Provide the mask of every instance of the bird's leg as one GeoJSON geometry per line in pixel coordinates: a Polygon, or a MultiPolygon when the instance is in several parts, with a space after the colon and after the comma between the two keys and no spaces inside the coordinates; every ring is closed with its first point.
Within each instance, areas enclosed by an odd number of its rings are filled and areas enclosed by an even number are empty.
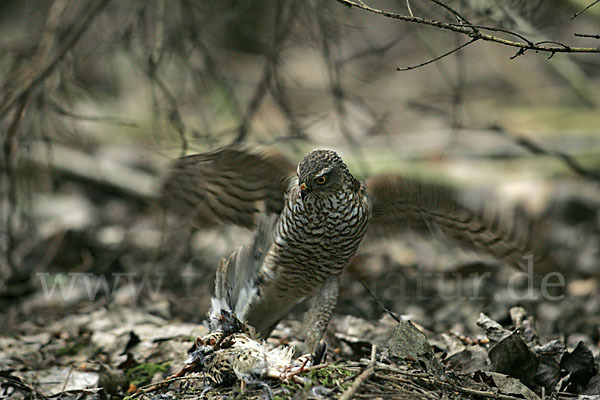
{"type": "Polygon", "coordinates": [[[339,284],[339,280],[337,276],[329,276],[312,301],[309,309],[305,316],[304,323],[304,330],[303,335],[305,340],[304,344],[306,352],[313,354],[317,345],[324,334],[330,321],[332,314],[337,302],[339,284]]]}

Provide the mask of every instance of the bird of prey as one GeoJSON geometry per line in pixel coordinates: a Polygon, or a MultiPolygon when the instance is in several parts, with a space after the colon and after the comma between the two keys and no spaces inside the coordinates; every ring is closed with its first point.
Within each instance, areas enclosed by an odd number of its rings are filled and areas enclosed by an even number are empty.
{"type": "Polygon", "coordinates": [[[453,189],[393,175],[374,176],[362,183],[354,177],[340,156],[333,150],[313,150],[296,166],[275,151],[260,148],[228,147],[213,152],[186,156],[176,161],[162,188],[162,200],[168,208],[201,225],[216,222],[255,228],[260,215],[275,213],[271,227],[266,226],[266,240],[261,248],[256,249],[250,266],[236,265],[235,276],[228,279],[228,291],[234,292],[232,308],[239,318],[254,327],[262,337],[267,337],[277,324],[299,302],[306,299],[311,301],[305,320],[304,340],[308,351],[312,350],[322,337],[337,301],[339,276],[354,255],[366,233],[405,227],[419,228],[435,226],[460,244],[488,254],[508,264],[523,268],[523,256],[535,253],[527,225],[516,221],[505,222],[498,213],[489,214],[482,209],[474,210],[465,205],[453,189]]]}

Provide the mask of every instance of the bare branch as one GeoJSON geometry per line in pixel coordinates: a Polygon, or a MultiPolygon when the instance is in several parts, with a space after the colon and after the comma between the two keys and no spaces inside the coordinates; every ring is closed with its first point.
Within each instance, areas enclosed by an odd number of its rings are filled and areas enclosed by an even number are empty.
{"type": "Polygon", "coordinates": [[[398,67],[397,70],[400,71],[406,71],[418,68],[429,64],[439,60],[448,56],[477,41],[478,39],[474,38],[473,39],[441,55],[425,62],[413,66],[405,67],[398,67]]]}
{"type": "Polygon", "coordinates": [[[410,0],[406,0],[406,5],[410,16],[414,16],[413,12],[412,11],[410,4],[410,0]]]}
{"type": "Polygon", "coordinates": [[[237,137],[234,140],[235,144],[244,141],[250,127],[250,124],[260,105],[268,92],[268,87],[272,80],[275,68],[279,62],[281,54],[284,49],[284,44],[291,30],[295,16],[295,2],[291,2],[287,10],[287,14],[285,14],[285,0],[278,0],[276,11],[274,18],[275,24],[275,31],[273,35],[273,39],[263,71],[260,81],[257,85],[253,96],[242,119],[237,137]]]}
{"type": "MultiPolygon", "coordinates": [[[[526,39],[522,42],[510,40],[488,34],[483,33],[476,29],[476,25],[464,24],[453,24],[431,19],[413,16],[399,14],[374,8],[367,5],[362,2],[357,2],[350,0],[335,0],[338,2],[350,7],[356,7],[363,10],[390,18],[420,24],[431,26],[444,30],[451,31],[469,36],[473,39],[486,41],[495,43],[510,47],[518,48],[519,50],[516,56],[523,54],[526,50],[533,50],[538,52],[555,53],[600,53],[600,47],[574,47],[563,44],[552,46],[542,44],[551,42],[545,42],[535,43],[526,39]]],[[[486,27],[481,29],[493,30],[498,28],[486,27]]],[[[511,32],[509,33],[515,36],[519,36],[517,33],[511,32]]]]}
{"type": "Polygon", "coordinates": [[[600,2],[600,0],[596,0],[590,4],[583,9],[572,16],[571,19],[572,20],[590,8],[596,4],[600,2]]]}
{"type": "Polygon", "coordinates": [[[46,78],[54,69],[67,53],[78,41],[84,32],[91,26],[91,22],[106,6],[110,0],[100,0],[94,5],[89,7],[89,11],[84,11],[75,21],[71,34],[57,51],[53,59],[46,65],[42,66],[37,70],[28,72],[25,76],[23,84],[5,98],[0,104],[0,118],[4,118],[18,100],[29,94],[30,90],[46,79],[46,78]]]}
{"type": "Polygon", "coordinates": [[[186,135],[187,129],[185,125],[179,109],[176,97],[168,87],[161,77],[160,78],[154,68],[150,67],[145,71],[152,82],[156,84],[167,100],[170,106],[168,118],[169,123],[174,127],[180,137],[181,145],[181,155],[185,155],[188,147],[188,141],[186,135]]]}
{"type": "Polygon", "coordinates": [[[56,101],[52,100],[51,104],[54,109],[58,114],[71,118],[79,120],[83,120],[93,122],[109,124],[125,126],[130,127],[140,127],[137,123],[131,120],[128,120],[116,117],[106,116],[82,115],[74,112],[63,107],[56,101]]]}
{"type": "Polygon", "coordinates": [[[533,154],[540,155],[545,155],[560,159],[567,167],[579,176],[600,183],[600,175],[592,171],[586,169],[570,155],[559,151],[552,151],[546,149],[529,139],[525,137],[511,133],[499,125],[490,126],[491,131],[500,135],[508,138],[521,147],[533,154]]]}
{"type": "Polygon", "coordinates": [[[583,37],[587,38],[600,39],[600,34],[581,34],[575,33],[574,35],[577,37],[583,37]]]}
{"type": "Polygon", "coordinates": [[[464,17],[457,11],[451,7],[445,4],[439,0],[429,0],[432,2],[442,7],[448,11],[455,16],[458,21],[461,22],[461,21],[467,25],[471,27],[473,27],[473,25],[464,17]]]}

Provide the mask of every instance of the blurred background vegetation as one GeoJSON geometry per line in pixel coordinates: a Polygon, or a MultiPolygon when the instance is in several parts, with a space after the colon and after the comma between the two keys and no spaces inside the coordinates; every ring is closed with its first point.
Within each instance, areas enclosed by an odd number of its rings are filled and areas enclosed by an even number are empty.
{"type": "MultiPolygon", "coordinates": [[[[573,263],[588,275],[597,274],[598,250],[598,232],[597,186],[600,163],[600,54],[553,54],[529,51],[519,55],[515,48],[480,41],[431,64],[406,71],[396,70],[424,63],[469,41],[464,35],[391,19],[330,0],[172,0],[133,1],[5,0],[0,3],[0,120],[1,160],[0,289],[8,303],[31,290],[31,277],[42,271],[66,272],[165,271],[203,264],[210,267],[245,235],[234,230],[226,244],[216,246],[207,235],[173,240],[177,245],[195,240],[197,251],[190,245],[176,251],[164,234],[163,220],[152,205],[168,162],[178,156],[240,142],[273,146],[296,161],[311,148],[326,147],[339,150],[359,177],[385,170],[492,190],[493,195],[519,202],[539,216],[549,211],[556,198],[569,198],[577,204],[566,208],[578,222],[593,224],[560,233],[558,240],[575,248],[583,243],[573,232],[587,231],[585,260],[573,263]]],[[[599,47],[600,4],[571,19],[591,2],[583,0],[461,0],[450,3],[474,24],[517,32],[534,41],[548,40],[571,46],[599,47]]],[[[434,1],[414,0],[368,2],[375,8],[455,23],[453,15],[434,1]]],[[[209,295],[212,282],[208,274],[198,289],[209,295]]],[[[514,40],[514,34],[493,33],[514,40]]],[[[174,288],[184,284],[173,276],[174,288]]]]}

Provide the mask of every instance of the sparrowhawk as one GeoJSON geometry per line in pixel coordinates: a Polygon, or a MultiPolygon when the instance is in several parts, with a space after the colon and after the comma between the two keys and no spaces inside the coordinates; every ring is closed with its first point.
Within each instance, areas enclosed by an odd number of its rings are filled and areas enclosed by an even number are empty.
{"type": "Polygon", "coordinates": [[[315,150],[307,154],[297,167],[274,151],[256,148],[228,147],[209,153],[186,156],[176,162],[163,187],[163,199],[166,205],[192,220],[205,224],[212,221],[255,227],[260,214],[274,213],[278,215],[272,226],[263,229],[271,232],[261,248],[256,249],[251,267],[237,266],[236,284],[228,283],[236,293],[232,306],[240,319],[247,321],[264,337],[268,336],[278,322],[302,299],[311,299],[311,306],[305,321],[306,346],[310,349],[320,340],[326,328],[337,300],[339,276],[356,252],[365,234],[374,231],[405,226],[411,227],[436,226],[459,243],[489,254],[506,263],[523,267],[523,256],[533,253],[533,244],[525,223],[503,223],[497,216],[471,209],[462,203],[453,189],[393,175],[374,176],[362,183],[353,176],[340,156],[332,150],[315,150]]]}

